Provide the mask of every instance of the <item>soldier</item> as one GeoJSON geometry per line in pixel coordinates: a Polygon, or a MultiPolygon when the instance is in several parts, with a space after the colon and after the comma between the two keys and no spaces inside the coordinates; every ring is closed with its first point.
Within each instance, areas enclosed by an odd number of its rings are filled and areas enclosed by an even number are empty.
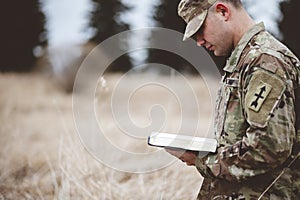
{"type": "Polygon", "coordinates": [[[181,0],[178,9],[179,14],[187,24],[183,40],[194,36],[198,45],[204,47],[218,56],[229,56],[224,69],[225,74],[222,79],[222,84],[219,91],[215,116],[215,134],[218,141],[217,153],[211,153],[203,157],[194,152],[187,151],[183,152],[165,149],[170,153],[190,165],[195,165],[204,178],[198,199],[205,200],[229,199],[233,200],[242,199],[249,200],[256,199],[287,200],[300,199],[300,175],[299,143],[298,125],[296,115],[300,116],[297,107],[300,101],[298,92],[299,88],[299,67],[300,63],[297,57],[286,47],[265,30],[263,23],[255,24],[253,20],[244,9],[240,0],[181,0]]]}

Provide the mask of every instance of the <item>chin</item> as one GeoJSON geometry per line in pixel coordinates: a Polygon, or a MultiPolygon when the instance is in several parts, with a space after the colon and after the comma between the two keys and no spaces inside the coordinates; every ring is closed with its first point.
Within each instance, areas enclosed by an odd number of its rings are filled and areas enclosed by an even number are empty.
{"type": "Polygon", "coordinates": [[[227,54],[226,53],[214,50],[213,52],[215,56],[222,57],[220,56],[225,56],[229,55],[227,54]]]}
{"type": "Polygon", "coordinates": [[[213,54],[216,56],[222,56],[219,52],[215,51],[213,51],[213,54]]]}

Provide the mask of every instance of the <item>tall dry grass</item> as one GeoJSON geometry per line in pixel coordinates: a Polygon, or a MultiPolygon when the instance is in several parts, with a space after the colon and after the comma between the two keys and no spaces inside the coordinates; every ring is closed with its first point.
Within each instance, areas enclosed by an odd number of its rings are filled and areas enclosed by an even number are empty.
{"type": "MultiPolygon", "coordinates": [[[[54,78],[38,74],[0,74],[0,119],[1,123],[0,130],[0,199],[106,199],[110,200],[123,199],[195,199],[201,184],[202,179],[194,167],[189,167],[178,161],[168,167],[149,173],[136,174],[117,171],[95,160],[83,147],[76,132],[72,111],[72,96],[63,92],[56,86],[54,78]]],[[[136,121],[143,110],[143,104],[136,103],[136,121]]],[[[197,78],[190,83],[194,84],[196,90],[201,90],[197,78]]],[[[116,81],[118,76],[105,77],[109,80],[116,81]]],[[[135,98],[145,97],[145,101],[150,98],[144,93],[135,98]]],[[[137,147],[142,149],[148,148],[146,144],[137,147]]],[[[206,103],[202,102],[202,110],[206,107],[206,103]]],[[[99,111],[104,112],[105,108],[99,107],[99,111]]],[[[126,84],[121,87],[126,88],[126,84]]],[[[170,125],[170,129],[175,128],[170,125]]],[[[204,115],[203,120],[207,119],[204,115]]]]}

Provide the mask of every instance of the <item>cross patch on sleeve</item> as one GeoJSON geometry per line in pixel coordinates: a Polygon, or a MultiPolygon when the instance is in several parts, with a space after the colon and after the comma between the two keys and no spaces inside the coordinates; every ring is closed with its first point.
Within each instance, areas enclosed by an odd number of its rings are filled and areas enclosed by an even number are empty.
{"type": "Polygon", "coordinates": [[[271,91],[272,90],[272,86],[268,84],[262,81],[261,80],[256,89],[256,91],[253,95],[252,99],[251,99],[249,104],[248,107],[254,111],[258,112],[265,101],[268,95],[271,91]]]}
{"type": "Polygon", "coordinates": [[[286,87],[284,81],[279,78],[276,74],[273,74],[263,70],[258,70],[253,73],[245,91],[246,91],[245,96],[245,102],[244,100],[246,118],[249,124],[257,126],[262,128],[266,126],[269,120],[271,115],[280,101],[284,92],[286,87]]]}

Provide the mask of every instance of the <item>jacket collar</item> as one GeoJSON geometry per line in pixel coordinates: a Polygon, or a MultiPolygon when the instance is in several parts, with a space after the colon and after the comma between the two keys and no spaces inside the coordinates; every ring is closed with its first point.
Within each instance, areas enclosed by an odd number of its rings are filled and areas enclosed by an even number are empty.
{"type": "Polygon", "coordinates": [[[231,54],[231,55],[228,59],[224,68],[222,69],[226,72],[227,72],[231,73],[234,72],[236,68],[241,56],[243,51],[246,47],[247,45],[254,36],[265,29],[263,22],[262,22],[255,25],[243,35],[241,39],[236,47],[231,54]]]}

